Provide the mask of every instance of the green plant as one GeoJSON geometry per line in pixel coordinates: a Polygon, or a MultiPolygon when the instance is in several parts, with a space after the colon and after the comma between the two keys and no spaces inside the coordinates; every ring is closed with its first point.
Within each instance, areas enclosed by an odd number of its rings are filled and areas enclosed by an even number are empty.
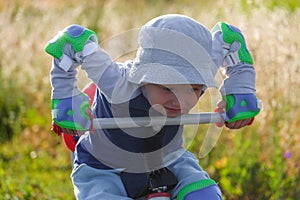
{"type": "Polygon", "coordinates": [[[2,143],[8,140],[12,139],[14,134],[20,132],[22,127],[22,118],[24,114],[24,98],[22,92],[22,91],[18,86],[14,84],[14,81],[4,78],[1,74],[1,70],[0,72],[0,127],[0,143],[2,143]]]}

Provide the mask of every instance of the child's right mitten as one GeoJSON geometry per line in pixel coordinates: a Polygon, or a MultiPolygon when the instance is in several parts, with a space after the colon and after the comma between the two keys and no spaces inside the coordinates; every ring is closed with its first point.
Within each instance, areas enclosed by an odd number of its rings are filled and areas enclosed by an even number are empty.
{"type": "Polygon", "coordinates": [[[91,125],[91,121],[89,117],[85,112],[90,109],[89,98],[80,91],[77,86],[77,67],[82,64],[84,58],[97,50],[98,46],[98,40],[96,34],[90,30],[78,25],[71,25],[66,28],[51,40],[48,43],[45,48],[45,51],[53,57],[53,63],[50,75],[52,87],[52,114],[54,123],[53,128],[55,130],[59,130],[59,127],[74,130],[88,130],[91,125]]]}

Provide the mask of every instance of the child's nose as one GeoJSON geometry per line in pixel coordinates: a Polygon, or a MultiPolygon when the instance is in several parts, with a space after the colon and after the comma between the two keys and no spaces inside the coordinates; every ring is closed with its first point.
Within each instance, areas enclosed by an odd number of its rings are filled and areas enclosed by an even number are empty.
{"type": "Polygon", "coordinates": [[[173,105],[178,107],[183,108],[187,107],[189,103],[188,102],[186,95],[181,93],[177,93],[174,95],[173,104],[173,105]]]}

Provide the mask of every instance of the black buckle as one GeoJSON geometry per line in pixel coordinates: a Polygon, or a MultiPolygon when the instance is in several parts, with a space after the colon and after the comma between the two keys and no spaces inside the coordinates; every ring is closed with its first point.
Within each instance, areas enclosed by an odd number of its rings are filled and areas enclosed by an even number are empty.
{"type": "Polygon", "coordinates": [[[176,176],[167,168],[165,167],[160,169],[146,173],[134,173],[122,172],[121,174],[121,178],[128,195],[131,198],[138,199],[152,193],[159,192],[164,192],[169,191],[174,188],[177,184],[178,182],[176,176]]]}
{"type": "Polygon", "coordinates": [[[148,179],[148,189],[149,193],[158,192],[163,192],[168,191],[172,189],[176,186],[178,182],[176,176],[167,168],[166,167],[150,172],[148,179]]]}

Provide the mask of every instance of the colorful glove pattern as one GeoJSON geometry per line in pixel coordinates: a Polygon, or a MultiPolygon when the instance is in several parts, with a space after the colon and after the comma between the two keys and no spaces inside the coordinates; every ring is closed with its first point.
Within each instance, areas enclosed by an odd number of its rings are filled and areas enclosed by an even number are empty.
{"type": "Polygon", "coordinates": [[[246,43],[246,42],[243,35],[239,29],[234,26],[231,25],[224,22],[218,22],[213,28],[212,30],[212,34],[221,33],[223,50],[225,58],[225,65],[228,66],[233,66],[241,62],[247,63],[253,65],[253,61],[252,57],[247,48],[246,43]]]}
{"type": "Polygon", "coordinates": [[[81,52],[84,48],[84,47],[88,40],[91,40],[97,43],[98,43],[98,39],[94,31],[92,31],[83,27],[79,25],[70,25],[56,36],[46,45],[45,50],[46,52],[56,58],[60,59],[63,55],[64,54],[63,50],[66,43],[70,43],[72,47],[76,53],[81,52]]]}
{"type": "Polygon", "coordinates": [[[89,130],[90,127],[92,122],[91,121],[89,116],[86,112],[90,107],[90,102],[88,97],[84,94],[80,94],[80,95],[62,99],[53,99],[52,102],[52,117],[55,124],[60,127],[75,130],[89,130]]]}
{"type": "Polygon", "coordinates": [[[240,120],[248,119],[253,118],[260,112],[261,108],[261,104],[260,100],[258,100],[254,94],[237,94],[233,95],[228,95],[222,98],[227,102],[225,103],[227,103],[225,115],[225,121],[229,123],[240,120]]]}

